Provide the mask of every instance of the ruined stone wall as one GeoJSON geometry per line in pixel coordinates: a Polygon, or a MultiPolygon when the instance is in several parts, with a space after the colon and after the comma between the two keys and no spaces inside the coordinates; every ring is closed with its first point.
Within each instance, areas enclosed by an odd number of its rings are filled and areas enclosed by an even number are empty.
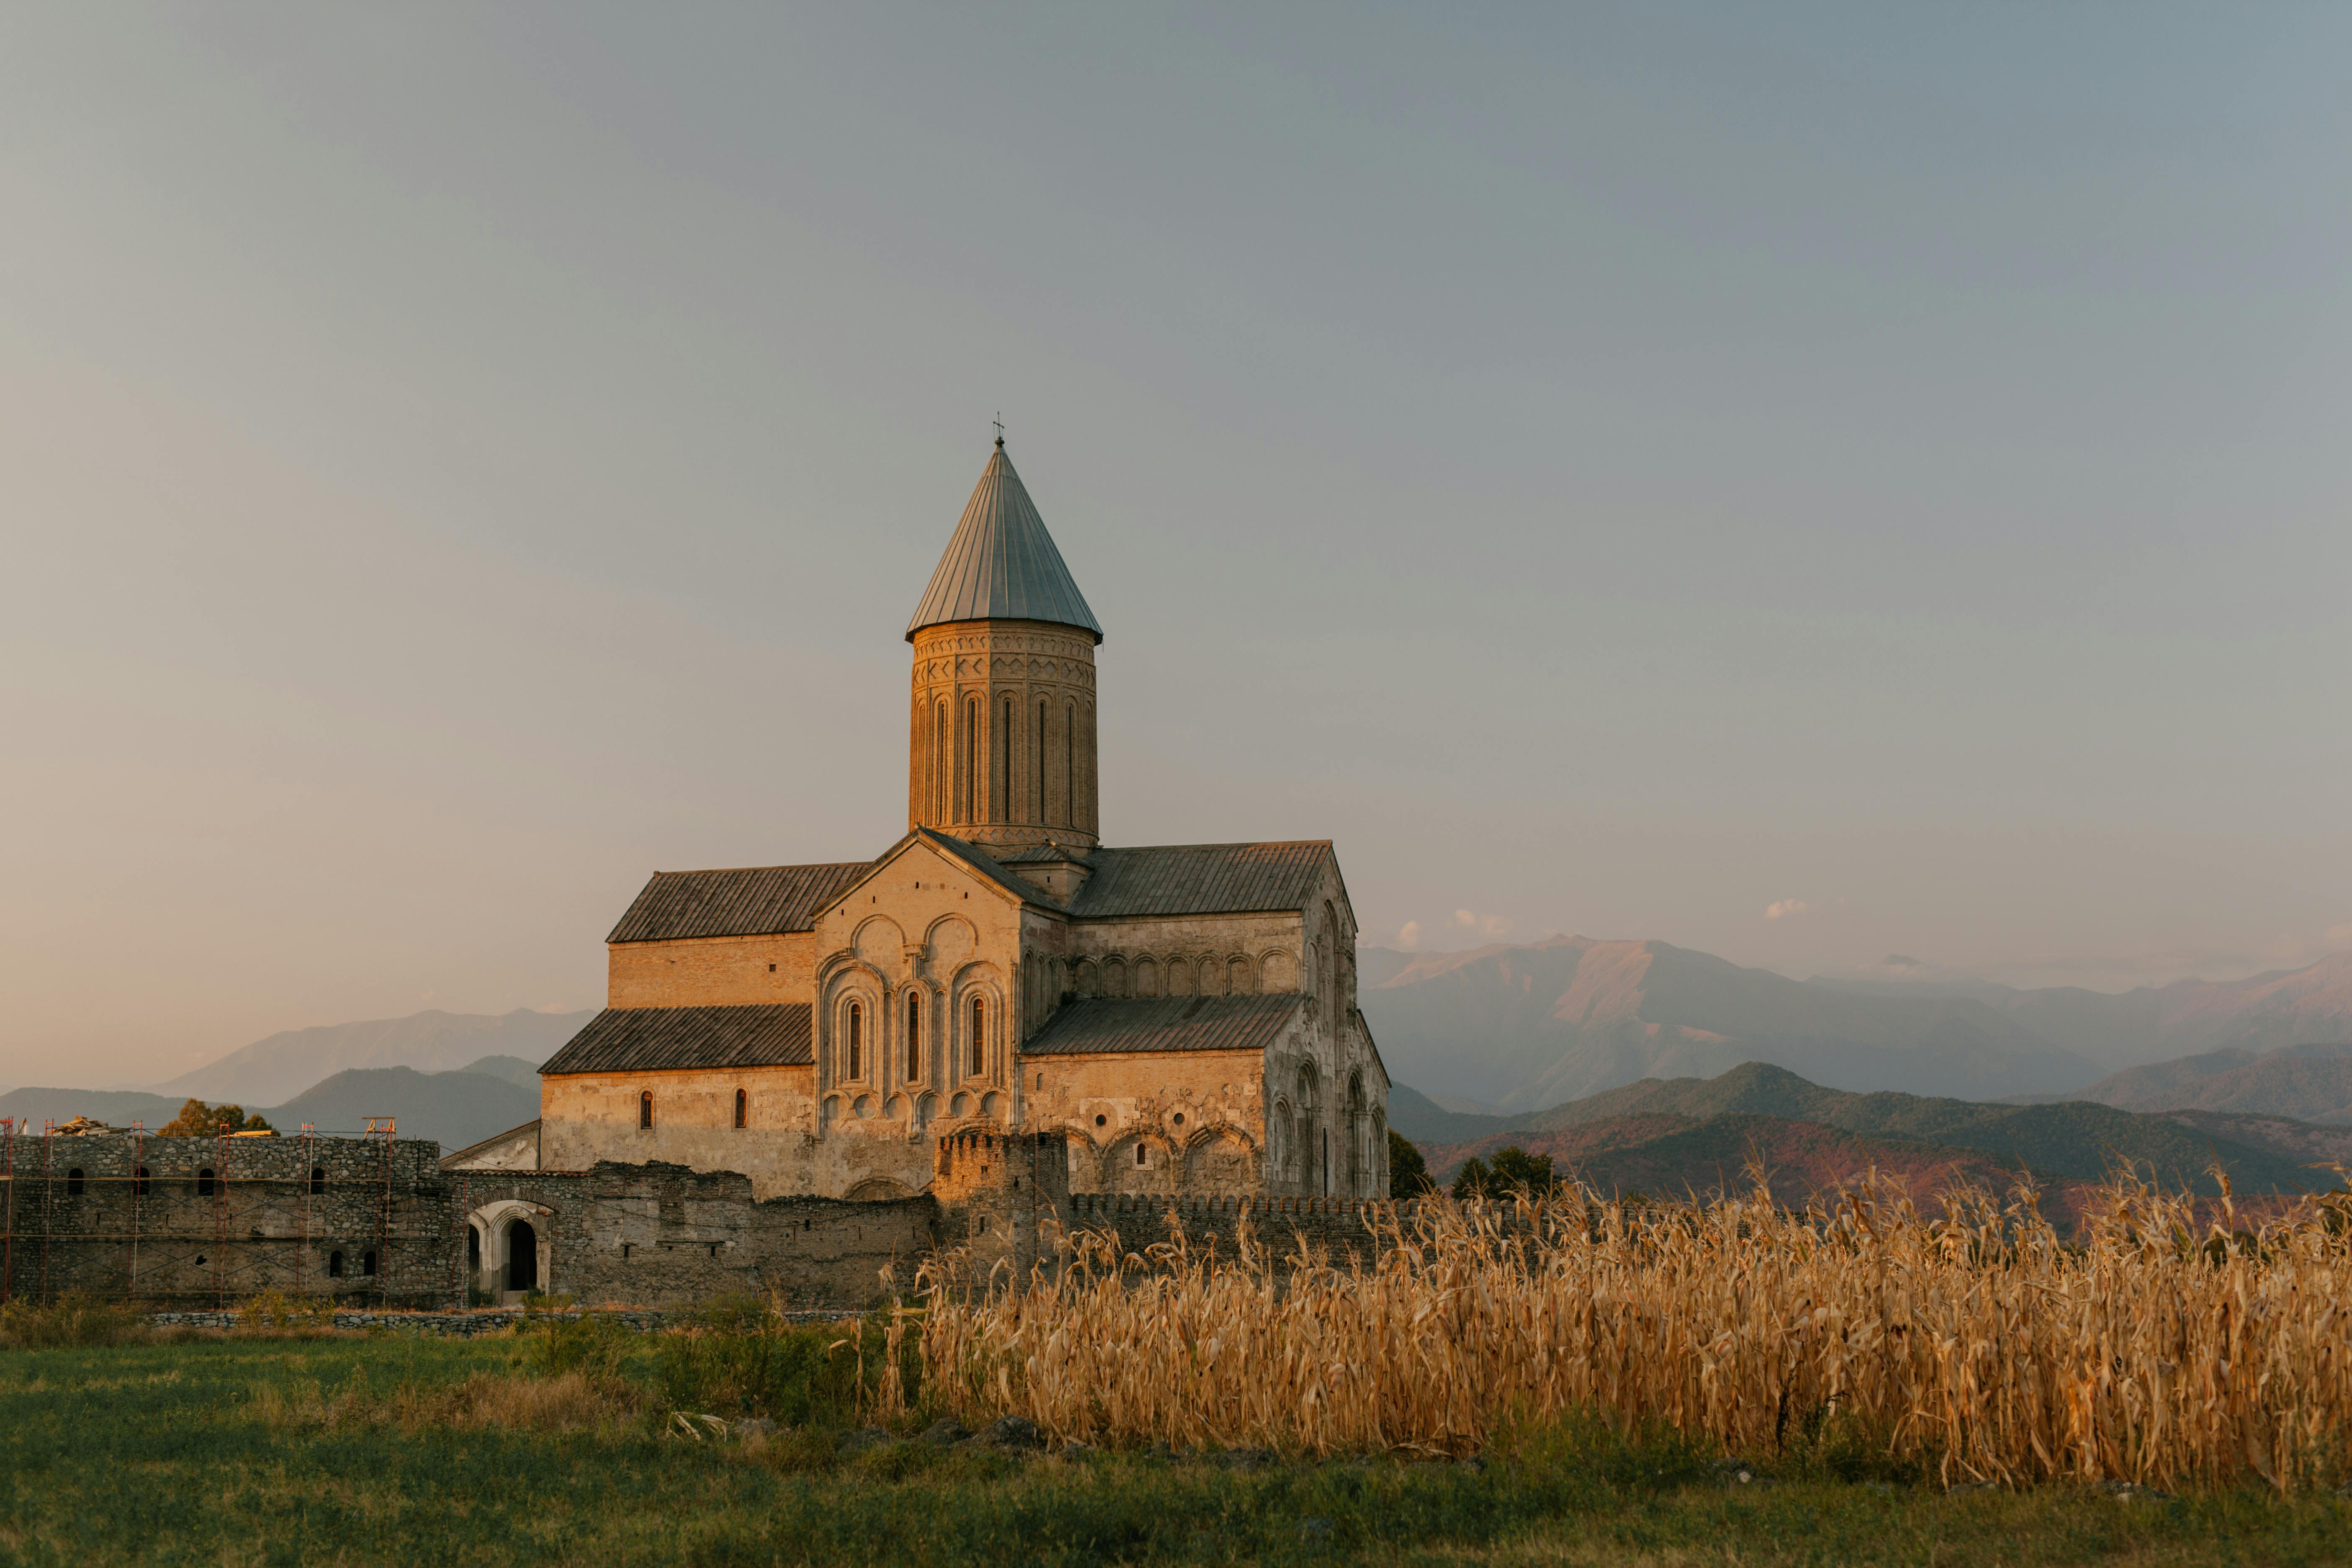
{"type": "Polygon", "coordinates": [[[459,1173],[459,1199],[469,1215],[501,1202],[527,1204],[551,1258],[540,1288],[589,1305],[672,1306],[741,1292],[781,1295],[787,1306],[861,1308],[883,1293],[878,1271],[890,1265],[900,1289],[912,1289],[916,1268],[938,1244],[940,1206],[929,1194],[873,1203],[797,1195],[759,1199],[750,1178],[740,1173],[700,1171],[658,1163],[599,1163],[585,1172],[459,1173]]]}
{"type": "Polygon", "coordinates": [[[393,1307],[443,1307],[460,1291],[461,1237],[449,1178],[437,1169],[439,1146],[430,1141],[303,1137],[184,1138],[112,1132],[49,1138],[20,1133],[8,1142],[0,1203],[1,1272],[10,1297],[45,1300],[68,1293],[188,1306],[218,1305],[272,1290],[393,1307]]]}
{"type": "Polygon", "coordinates": [[[815,949],[812,932],[790,933],[608,944],[608,1006],[615,1008],[669,1007],[801,1003],[809,1000],[815,949]]]}
{"type": "Polygon", "coordinates": [[[568,1074],[541,1078],[541,1164],[551,1170],[585,1170],[603,1160],[625,1164],[658,1161],[747,1173],[761,1197],[827,1190],[814,1147],[816,1126],[814,1068],[789,1067],[568,1074]],[[734,1127],[734,1095],[739,1089],[746,1092],[746,1127],[734,1127]],[[653,1094],[653,1126],[641,1127],[642,1094],[653,1094]]]}

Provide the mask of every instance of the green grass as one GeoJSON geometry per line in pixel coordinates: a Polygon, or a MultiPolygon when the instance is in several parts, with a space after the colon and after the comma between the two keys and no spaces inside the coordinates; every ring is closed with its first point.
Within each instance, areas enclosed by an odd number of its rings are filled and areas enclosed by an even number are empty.
{"type": "Polygon", "coordinates": [[[787,1434],[762,1452],[657,1436],[677,1352],[657,1342],[553,1345],[377,1338],[181,1342],[0,1351],[0,1562],[47,1564],[1013,1563],[2337,1563],[2352,1555],[2352,1503],[2242,1494],[2128,1503],[2085,1490],[1947,1495],[1829,1447],[1781,1464],[1782,1485],[1726,1491],[1710,1459],[1667,1440],[1632,1445],[1575,1429],[1539,1433],[1486,1467],[1279,1463],[1256,1473],[1142,1455],[1029,1461],[907,1446],[840,1460],[826,1428],[787,1434]],[[643,1390],[644,1412],[590,1432],[531,1434],[375,1419],[325,1426],[284,1418],[309,1393],[387,1411],[404,1389],[417,1409],[475,1378],[562,1376],[585,1369],[643,1390]]]}

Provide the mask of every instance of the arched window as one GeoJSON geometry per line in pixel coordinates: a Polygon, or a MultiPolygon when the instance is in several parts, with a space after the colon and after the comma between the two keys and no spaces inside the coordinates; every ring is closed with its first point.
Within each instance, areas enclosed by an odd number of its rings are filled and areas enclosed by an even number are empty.
{"type": "Polygon", "coordinates": [[[1135,1147],[1135,1163],[1139,1167],[1147,1165],[1147,1146],[1139,1142],[1135,1147]]]}
{"type": "Polygon", "coordinates": [[[362,1256],[362,1272],[365,1277],[373,1278],[377,1272],[378,1255],[375,1249],[370,1248],[362,1256]]]}
{"type": "Polygon", "coordinates": [[[921,996],[919,991],[910,989],[907,996],[906,1021],[906,1079],[911,1082],[920,1079],[921,996]]]}
{"type": "Polygon", "coordinates": [[[201,1196],[210,1196],[215,1194],[216,1186],[215,1173],[212,1167],[204,1167],[199,1170],[196,1186],[197,1194],[201,1196]]]}
{"type": "Polygon", "coordinates": [[[1066,705],[1064,737],[1065,764],[1063,785],[1063,824],[1075,826],[1078,825],[1076,811],[1077,786],[1075,761],[1076,709],[1074,704],[1066,705]]]}
{"type": "Polygon", "coordinates": [[[946,821],[950,789],[949,779],[949,711],[947,703],[942,700],[937,703],[931,738],[930,763],[931,817],[936,822],[946,821]]]}
{"type": "Polygon", "coordinates": [[[1328,1128],[1320,1130],[1321,1180],[1321,1193],[1327,1196],[1330,1191],[1330,1162],[1328,1128]]]}
{"type": "Polygon", "coordinates": [[[1047,703],[1042,699],[1038,701],[1035,730],[1029,748],[1034,764],[1034,789],[1029,805],[1032,820],[1042,826],[1047,821],[1045,767],[1045,739],[1047,724],[1047,703]]]}
{"type": "Polygon", "coordinates": [[[85,1173],[80,1167],[70,1168],[67,1173],[67,1194],[70,1196],[83,1195],[85,1188],[85,1173]]]}
{"type": "Polygon", "coordinates": [[[331,1278],[340,1279],[344,1276],[345,1264],[343,1253],[339,1250],[330,1252],[328,1263],[328,1273],[331,1278]]]}
{"type": "Polygon", "coordinates": [[[981,754],[980,720],[981,712],[979,700],[975,697],[967,700],[965,719],[966,724],[963,751],[961,807],[958,820],[966,824],[977,821],[976,805],[979,789],[981,754]]]}
{"type": "Polygon", "coordinates": [[[1003,705],[1003,723],[997,743],[993,748],[993,791],[991,814],[991,820],[1001,822],[1011,820],[1010,799],[1013,781],[1013,740],[1014,708],[1013,699],[1007,695],[1003,705]]]}
{"type": "Polygon", "coordinates": [[[748,1123],[748,1098],[746,1090],[740,1088],[734,1093],[734,1107],[733,1126],[739,1130],[746,1128],[748,1123]]]}
{"type": "Polygon", "coordinates": [[[846,1037],[844,1079],[853,1081],[862,1078],[862,1005],[853,1001],[847,1007],[845,1033],[846,1037]]]}
{"type": "Polygon", "coordinates": [[[984,1065],[985,1026],[985,1003],[983,997],[974,996],[971,1003],[969,1074],[976,1077],[982,1074],[984,1065]]]}
{"type": "Polygon", "coordinates": [[[310,1171],[308,1188],[310,1195],[320,1195],[325,1192],[326,1183],[326,1173],[323,1167],[315,1166],[310,1171]]]}
{"type": "Polygon", "coordinates": [[[639,1101],[639,1126],[641,1130],[649,1130],[654,1126],[653,1114],[653,1097],[649,1089],[641,1091],[639,1101]]]}
{"type": "Polygon", "coordinates": [[[150,1176],[149,1169],[142,1164],[134,1167],[132,1177],[132,1194],[134,1197],[142,1197],[148,1194],[150,1176]]]}

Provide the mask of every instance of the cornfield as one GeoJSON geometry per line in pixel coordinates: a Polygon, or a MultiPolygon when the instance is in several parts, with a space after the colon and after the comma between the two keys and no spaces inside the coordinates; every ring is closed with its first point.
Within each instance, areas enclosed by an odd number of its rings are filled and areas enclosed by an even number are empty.
{"type": "Polygon", "coordinates": [[[2062,1239],[2026,1193],[1948,1193],[1932,1215],[1875,1180],[1802,1212],[1775,1206],[1762,1192],[1686,1206],[1619,1203],[1577,1188],[1543,1202],[1465,1206],[1438,1200],[1383,1212],[1361,1259],[1343,1265],[1242,1237],[1238,1256],[1217,1256],[1178,1238],[1137,1256],[1101,1235],[1075,1234],[1022,1290],[956,1283],[951,1267],[926,1276],[921,1348],[928,1392],[968,1417],[1018,1413],[1064,1439],[1097,1443],[1467,1455],[1513,1426],[1583,1413],[1628,1430],[1656,1423],[1739,1457],[1769,1455],[1824,1424],[1951,1482],[2118,1479],[2163,1486],[2225,1486],[2254,1477],[2280,1489],[2342,1480],[2352,1419],[2352,1247],[2340,1194],[2260,1221],[2130,1184],[2113,1187],[2073,1237],[2062,1239]]]}

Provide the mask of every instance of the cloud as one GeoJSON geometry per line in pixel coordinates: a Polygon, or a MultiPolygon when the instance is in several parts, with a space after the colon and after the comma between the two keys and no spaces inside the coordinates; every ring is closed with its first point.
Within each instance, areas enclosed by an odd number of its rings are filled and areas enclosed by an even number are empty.
{"type": "Polygon", "coordinates": [[[1453,913],[1453,923],[1460,929],[1476,933],[1488,939],[1498,939],[1511,932],[1514,922],[1507,916],[1489,914],[1483,915],[1467,909],[1457,909],[1453,913]]]}
{"type": "Polygon", "coordinates": [[[1776,901],[1767,906],[1764,911],[1764,918],[1769,921],[1810,912],[1812,907],[1803,900],[1791,899],[1776,901]]]}
{"type": "Polygon", "coordinates": [[[1396,939],[1399,947],[1409,951],[1417,947],[1422,935],[1422,928],[1418,921],[1407,921],[1400,930],[1396,939]]]}
{"type": "Polygon", "coordinates": [[[1881,967],[1898,970],[1921,970],[1929,967],[1925,962],[1909,955],[1901,953],[1889,953],[1881,962],[1881,967]]]}

